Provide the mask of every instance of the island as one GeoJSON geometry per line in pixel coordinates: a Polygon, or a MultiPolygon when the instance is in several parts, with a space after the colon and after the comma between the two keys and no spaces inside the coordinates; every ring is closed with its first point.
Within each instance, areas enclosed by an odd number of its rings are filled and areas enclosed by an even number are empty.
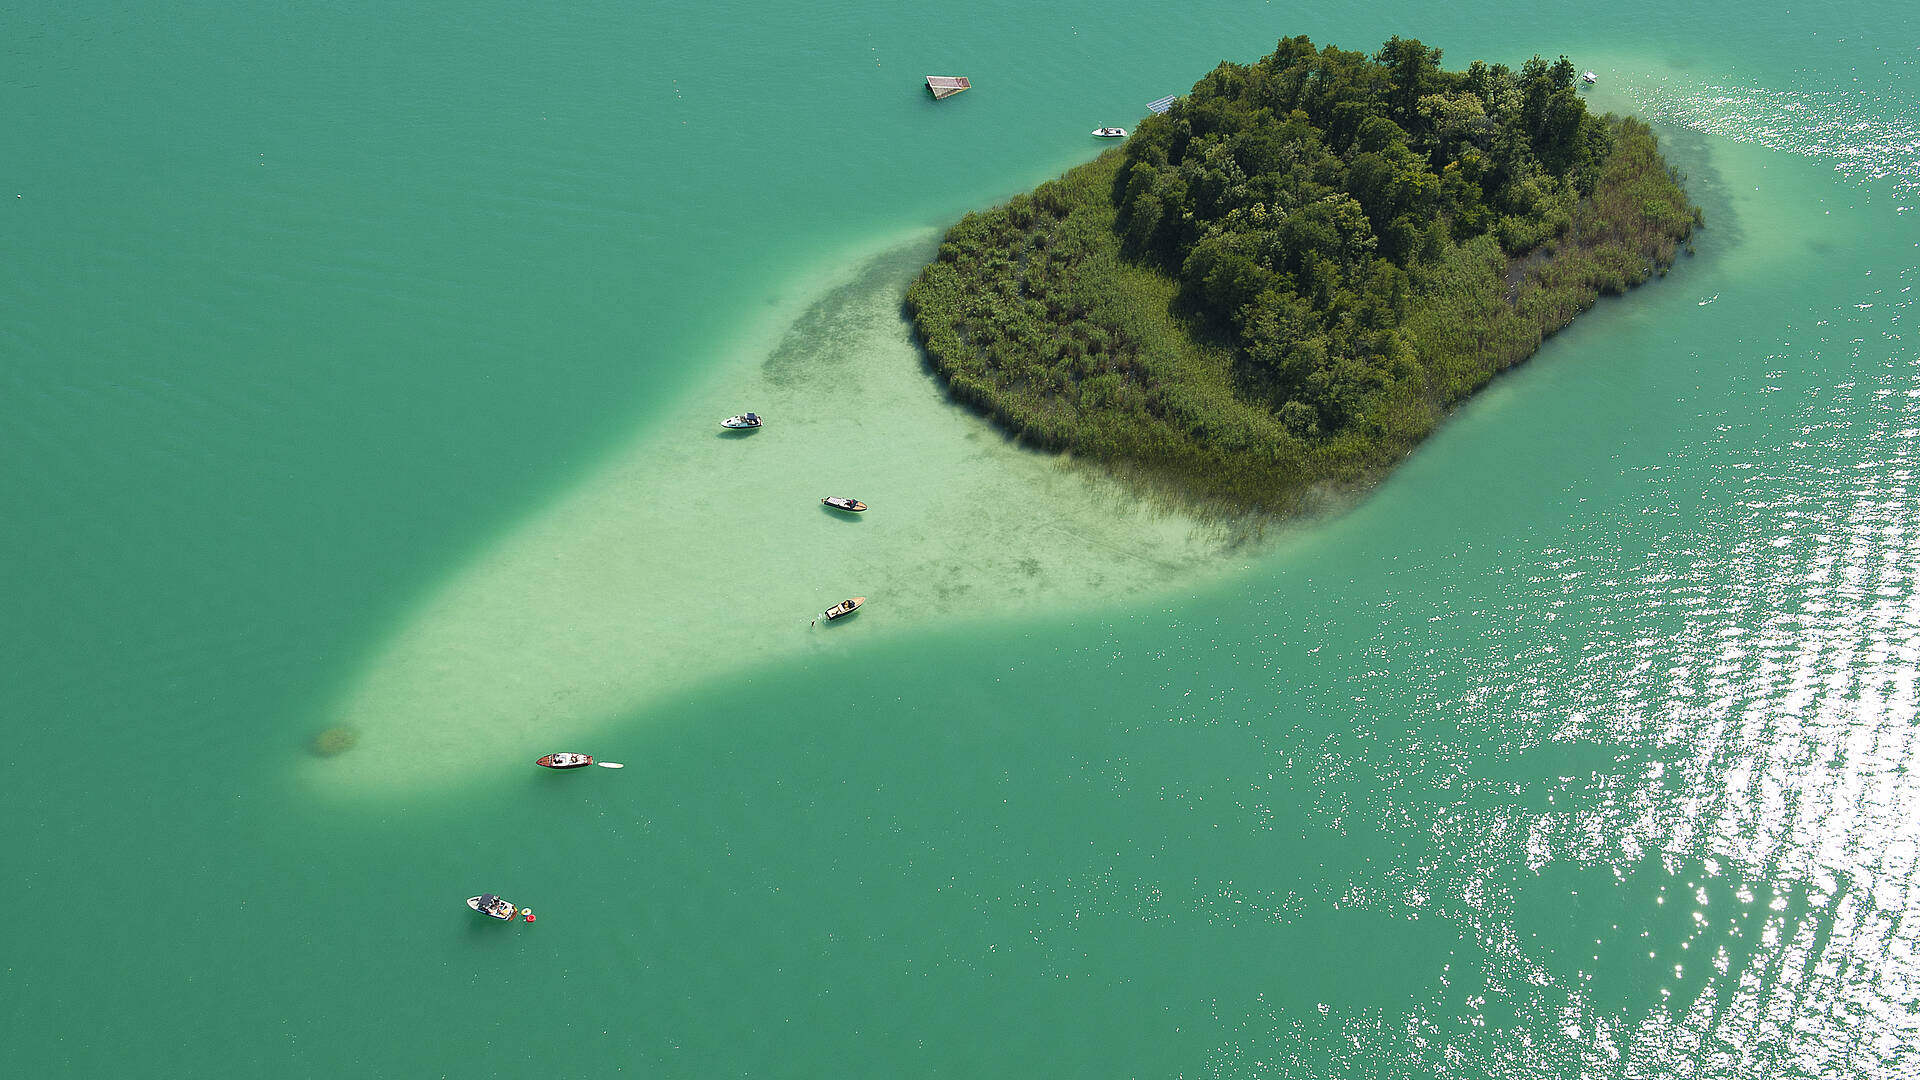
{"type": "Polygon", "coordinates": [[[1291,37],[1256,64],[1221,63],[1164,114],[1147,117],[1126,143],[1002,206],[962,218],[908,290],[907,310],[928,360],[956,399],[981,410],[1023,443],[1099,463],[1142,486],[1199,507],[1270,515],[1300,512],[1380,478],[1459,404],[1597,301],[1666,273],[1702,219],[1644,123],[1588,112],[1568,58],[1441,69],[1441,50],[1395,36],[1371,56],[1291,37]]]}

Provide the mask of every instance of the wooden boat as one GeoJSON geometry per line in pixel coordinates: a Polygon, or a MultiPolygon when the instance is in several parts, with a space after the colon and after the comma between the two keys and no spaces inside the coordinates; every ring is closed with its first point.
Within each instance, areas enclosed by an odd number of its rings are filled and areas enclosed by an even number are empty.
{"type": "Polygon", "coordinates": [[[467,905],[475,911],[501,921],[512,921],[520,911],[514,905],[492,894],[484,894],[467,899],[467,905]]]}
{"type": "Polygon", "coordinates": [[[1126,129],[1118,127],[1101,127],[1093,130],[1091,134],[1096,137],[1107,138],[1125,138],[1128,134],[1126,129]]]}
{"type": "Polygon", "coordinates": [[[860,608],[866,601],[866,597],[851,597],[826,610],[823,614],[824,618],[831,621],[851,614],[860,608]]]}
{"type": "Polygon", "coordinates": [[[828,497],[821,500],[823,504],[838,509],[851,512],[863,512],[868,509],[867,505],[855,499],[839,497],[828,497]]]}
{"type": "Polygon", "coordinates": [[[755,413],[749,412],[739,415],[733,416],[721,421],[721,426],[732,429],[754,429],[763,426],[763,420],[755,413]]]}
{"type": "Polygon", "coordinates": [[[585,767],[594,764],[594,758],[590,755],[563,752],[545,755],[537,759],[536,764],[543,767],[554,769],[572,769],[585,767]]]}

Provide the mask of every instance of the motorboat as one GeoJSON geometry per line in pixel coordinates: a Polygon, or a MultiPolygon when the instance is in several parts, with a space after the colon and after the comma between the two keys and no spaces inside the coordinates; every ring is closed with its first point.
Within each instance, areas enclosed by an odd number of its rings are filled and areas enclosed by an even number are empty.
{"type": "Polygon", "coordinates": [[[1105,138],[1124,138],[1128,136],[1127,130],[1119,127],[1101,127],[1093,130],[1091,134],[1096,137],[1105,138]]]}
{"type": "Polygon", "coordinates": [[[514,905],[492,894],[483,894],[467,899],[467,905],[473,910],[494,919],[502,921],[512,921],[520,911],[514,905]]]}
{"type": "Polygon", "coordinates": [[[863,597],[852,597],[841,602],[828,609],[823,613],[823,617],[830,621],[844,617],[853,613],[865,603],[867,598],[863,597]]]}
{"type": "Polygon", "coordinates": [[[756,429],[763,425],[763,419],[751,411],[743,414],[730,417],[720,422],[722,427],[732,429],[756,429]]]}
{"type": "Polygon", "coordinates": [[[545,755],[537,759],[536,764],[543,767],[562,770],[586,767],[594,763],[594,758],[590,755],[564,752],[545,755]]]}
{"type": "Polygon", "coordinates": [[[1583,73],[1581,77],[1583,82],[1588,85],[1593,85],[1597,83],[1597,76],[1594,72],[1589,70],[1583,73]]]}
{"type": "Polygon", "coordinates": [[[855,499],[839,497],[828,497],[821,500],[822,504],[841,510],[851,512],[863,512],[868,509],[867,505],[855,499]]]}

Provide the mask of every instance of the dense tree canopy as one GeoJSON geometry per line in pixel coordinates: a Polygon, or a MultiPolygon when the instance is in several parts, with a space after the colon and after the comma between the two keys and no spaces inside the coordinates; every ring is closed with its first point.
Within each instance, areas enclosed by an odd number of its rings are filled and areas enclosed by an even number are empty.
{"type": "Polygon", "coordinates": [[[962,219],[907,296],[931,362],[955,392],[1030,440],[1172,479],[1185,491],[1235,504],[1285,508],[1315,484],[1354,482],[1375,475],[1427,434],[1445,411],[1595,301],[1665,271],[1699,219],[1643,124],[1588,113],[1568,59],[1442,70],[1440,50],[1395,36],[1370,57],[1289,37],[1257,64],[1221,63],[1164,115],[1146,118],[1125,146],[997,209],[962,219]]]}
{"type": "Polygon", "coordinates": [[[1395,36],[1373,56],[1285,38],[1272,55],[1253,65],[1222,63],[1165,117],[1145,122],[1128,144],[1116,205],[1126,255],[1155,263],[1176,277],[1192,310],[1240,347],[1249,377],[1292,429],[1306,435],[1340,428],[1361,412],[1369,396],[1417,373],[1402,325],[1413,274],[1438,262],[1454,244],[1491,231],[1509,255],[1522,255],[1566,228],[1577,200],[1590,193],[1613,143],[1610,125],[1585,110],[1570,61],[1531,60],[1519,71],[1477,62],[1464,72],[1442,71],[1439,50],[1395,36]]]}

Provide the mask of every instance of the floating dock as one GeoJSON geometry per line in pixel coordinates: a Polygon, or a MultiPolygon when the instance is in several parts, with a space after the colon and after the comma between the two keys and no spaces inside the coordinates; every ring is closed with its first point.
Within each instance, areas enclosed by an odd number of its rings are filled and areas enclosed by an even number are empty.
{"type": "Polygon", "coordinates": [[[1151,112],[1157,114],[1163,114],[1169,111],[1176,100],[1177,95],[1170,95],[1146,104],[1146,108],[1151,112]]]}
{"type": "Polygon", "coordinates": [[[964,91],[970,89],[970,81],[967,77],[945,76],[926,76],[926,83],[935,100],[942,100],[964,91]]]}

